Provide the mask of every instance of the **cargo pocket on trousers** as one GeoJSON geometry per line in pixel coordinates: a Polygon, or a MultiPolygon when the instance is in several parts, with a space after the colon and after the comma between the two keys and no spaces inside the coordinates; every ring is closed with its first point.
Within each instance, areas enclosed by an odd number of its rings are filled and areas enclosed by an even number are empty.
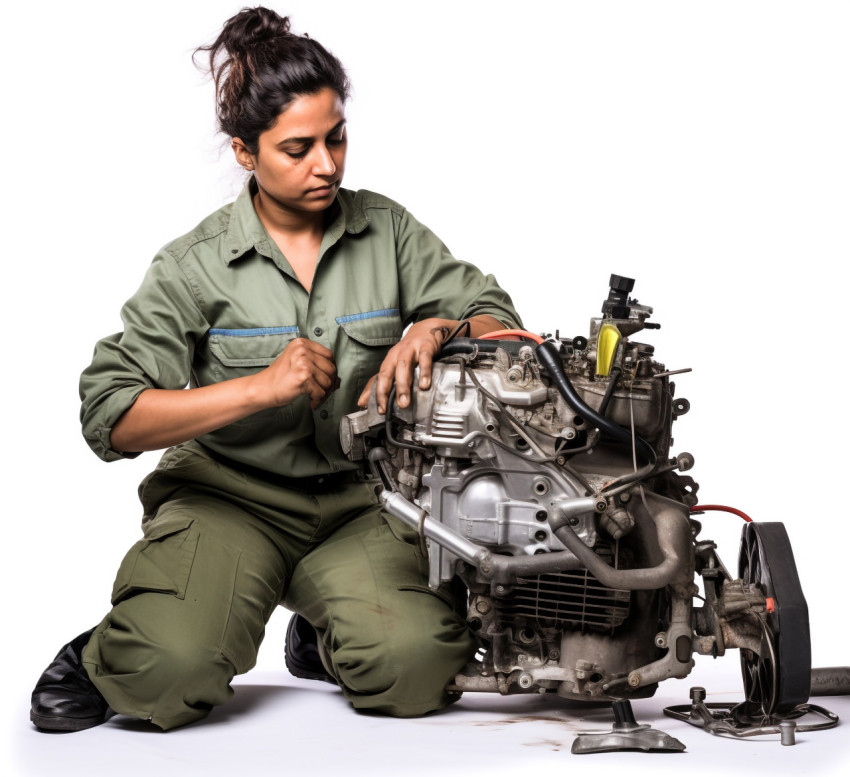
{"type": "Polygon", "coordinates": [[[176,516],[159,521],[154,520],[148,529],[145,538],[136,543],[127,554],[119,567],[112,593],[113,606],[139,593],[155,592],[173,595],[183,600],[186,589],[198,542],[198,532],[191,529],[194,518],[176,516]]]}

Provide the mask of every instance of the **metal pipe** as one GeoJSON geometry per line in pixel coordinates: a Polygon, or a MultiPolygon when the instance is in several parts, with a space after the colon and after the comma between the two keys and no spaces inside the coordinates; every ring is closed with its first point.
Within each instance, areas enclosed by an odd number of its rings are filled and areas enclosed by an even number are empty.
{"type": "Polygon", "coordinates": [[[823,667],[811,669],[811,696],[827,696],[850,695],[850,667],[823,667]]]}
{"type": "Polygon", "coordinates": [[[465,538],[429,516],[423,509],[418,507],[398,493],[385,490],[380,495],[381,501],[389,512],[410,527],[417,530],[421,529],[425,536],[438,542],[440,546],[445,548],[466,562],[478,567],[490,554],[487,549],[465,538]]]}
{"type": "MultiPolygon", "coordinates": [[[[664,557],[661,563],[652,568],[634,569],[615,569],[609,565],[580,539],[567,523],[555,529],[555,534],[563,543],[603,585],[610,588],[630,590],[653,590],[662,588],[689,572],[691,565],[685,562],[691,549],[684,505],[680,510],[671,505],[651,514],[656,527],[659,547],[664,557]]],[[[550,524],[555,525],[557,520],[550,517],[550,524]]]]}
{"type": "MultiPolygon", "coordinates": [[[[606,587],[625,590],[651,590],[662,588],[675,580],[676,576],[687,575],[690,565],[685,563],[689,549],[687,532],[682,531],[683,512],[672,507],[661,509],[653,516],[658,533],[658,544],[665,559],[653,568],[622,570],[611,568],[583,542],[567,524],[555,529],[555,533],[569,550],[538,555],[513,557],[494,554],[437,521],[397,492],[383,491],[380,498],[389,512],[412,528],[423,531],[424,535],[477,569],[484,579],[503,582],[525,575],[536,575],[571,569],[586,568],[606,587]]],[[[583,497],[568,503],[572,508],[569,513],[585,512],[594,508],[596,499],[592,497],[583,497]]],[[[550,519],[554,529],[557,522],[550,519]]]]}
{"type": "MultiPolygon", "coordinates": [[[[506,583],[524,575],[537,575],[571,569],[584,568],[584,564],[570,551],[553,552],[536,555],[511,557],[492,553],[487,549],[469,540],[430,516],[399,493],[385,490],[380,494],[380,500],[389,512],[408,526],[419,531],[462,560],[476,568],[484,579],[506,583]]],[[[571,507],[570,513],[591,511],[599,500],[593,497],[583,497],[568,503],[571,507]]]]}

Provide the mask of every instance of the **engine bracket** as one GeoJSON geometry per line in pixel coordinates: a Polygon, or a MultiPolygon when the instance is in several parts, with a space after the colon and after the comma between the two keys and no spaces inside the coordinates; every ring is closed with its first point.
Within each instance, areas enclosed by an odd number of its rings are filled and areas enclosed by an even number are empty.
{"type": "Polygon", "coordinates": [[[794,732],[805,732],[829,729],[835,727],[839,720],[838,715],[820,706],[808,703],[800,704],[784,714],[775,714],[753,718],[748,713],[752,706],[745,704],[705,703],[706,691],[701,687],[691,687],[690,692],[691,704],[666,707],[663,711],[666,716],[688,723],[715,735],[739,738],[780,734],[782,745],[794,745],[794,732]],[[810,715],[822,717],[822,722],[804,723],[796,722],[810,715]]]}

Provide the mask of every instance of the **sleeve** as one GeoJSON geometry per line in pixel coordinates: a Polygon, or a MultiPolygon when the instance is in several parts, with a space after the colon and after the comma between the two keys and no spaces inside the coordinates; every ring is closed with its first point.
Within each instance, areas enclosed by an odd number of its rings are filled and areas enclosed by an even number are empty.
{"type": "Polygon", "coordinates": [[[94,452],[105,461],[136,457],[137,453],[124,454],[110,447],[110,436],[113,426],[144,390],[149,388],[182,389],[189,382],[196,343],[209,329],[188,279],[172,256],[162,251],[153,261],[139,289],[121,310],[124,331],[107,337],[96,343],[92,362],[80,378],[81,418],[83,436],[94,452]]]}
{"type": "Polygon", "coordinates": [[[445,317],[459,320],[479,315],[491,315],[508,328],[522,328],[521,320],[507,292],[501,289],[493,275],[486,275],[471,264],[455,259],[438,237],[405,210],[396,214],[396,235],[402,317],[405,324],[428,317],[445,317]]]}

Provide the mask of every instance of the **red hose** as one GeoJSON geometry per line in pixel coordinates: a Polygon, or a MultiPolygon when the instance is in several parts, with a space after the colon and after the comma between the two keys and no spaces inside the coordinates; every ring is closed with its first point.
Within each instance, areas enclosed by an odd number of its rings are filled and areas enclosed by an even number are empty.
{"type": "Polygon", "coordinates": [[[752,522],[752,520],[747,514],[740,510],[728,506],[720,505],[697,505],[690,508],[690,512],[713,511],[725,511],[736,515],[742,518],[746,522],[752,522]]]}
{"type": "Polygon", "coordinates": [[[491,332],[481,335],[476,339],[489,340],[523,338],[532,340],[539,345],[544,342],[544,339],[538,335],[525,330],[515,329],[505,329],[491,332]]]}

